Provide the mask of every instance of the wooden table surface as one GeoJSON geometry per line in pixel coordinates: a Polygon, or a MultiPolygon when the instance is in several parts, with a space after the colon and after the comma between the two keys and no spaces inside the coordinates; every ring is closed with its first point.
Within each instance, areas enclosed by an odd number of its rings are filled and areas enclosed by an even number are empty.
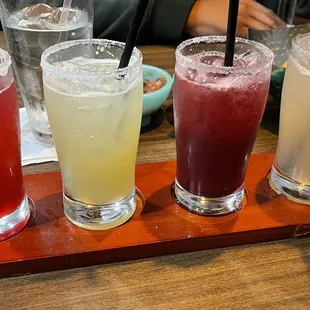
{"type": "MultiPolygon", "coordinates": [[[[13,309],[75,309],[189,309],[310,309],[310,238],[272,243],[213,250],[155,258],[45,274],[0,280],[0,309],[6,310],[13,309]]],[[[152,125],[141,133],[138,158],[138,163],[172,160],[175,159],[175,143],[172,122],[172,100],[168,99],[164,110],[156,114],[152,121],[152,125]]],[[[275,150],[277,138],[277,110],[269,106],[253,152],[271,152],[275,150]]],[[[173,73],[174,63],[174,48],[162,46],[142,47],[145,63],[159,66],[173,73]]],[[[58,163],[50,163],[25,167],[25,174],[58,170],[58,163]]],[[[6,46],[3,36],[0,33],[0,48],[6,46]]]]}

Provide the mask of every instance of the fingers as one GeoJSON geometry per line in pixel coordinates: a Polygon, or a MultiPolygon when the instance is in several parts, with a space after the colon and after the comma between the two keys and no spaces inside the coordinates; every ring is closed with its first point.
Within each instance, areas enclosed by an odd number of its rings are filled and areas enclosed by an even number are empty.
{"type": "Polygon", "coordinates": [[[239,21],[249,28],[260,30],[265,30],[281,28],[287,25],[272,11],[266,8],[262,5],[252,0],[243,0],[240,4],[239,15],[239,21]]]}
{"type": "Polygon", "coordinates": [[[258,24],[266,26],[263,28],[272,29],[273,29],[277,27],[277,25],[278,25],[276,21],[270,14],[265,14],[267,13],[250,6],[248,9],[248,17],[252,24],[258,24]],[[256,20],[256,22],[255,22],[252,20],[256,20]]]}
{"type": "Polygon", "coordinates": [[[258,30],[266,30],[273,29],[273,27],[271,27],[264,23],[254,18],[249,16],[250,17],[245,18],[241,18],[240,16],[240,20],[243,24],[249,28],[255,29],[258,30]]]}
{"type": "Polygon", "coordinates": [[[248,13],[251,18],[255,19],[259,22],[269,27],[269,29],[274,29],[282,27],[285,27],[286,25],[274,12],[268,9],[255,1],[252,1],[250,6],[249,4],[248,9],[248,13]]]}
{"type": "Polygon", "coordinates": [[[251,17],[247,16],[242,16],[240,15],[238,19],[238,30],[237,32],[239,36],[246,37],[248,36],[248,32],[249,28],[259,30],[269,30],[270,28],[270,27],[263,23],[262,23],[255,19],[251,17]]]}

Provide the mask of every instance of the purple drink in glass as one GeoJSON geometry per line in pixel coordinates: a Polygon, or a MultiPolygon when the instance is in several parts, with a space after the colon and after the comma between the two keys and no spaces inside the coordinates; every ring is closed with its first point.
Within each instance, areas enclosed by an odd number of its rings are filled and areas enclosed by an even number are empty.
{"type": "Polygon", "coordinates": [[[174,92],[174,105],[177,152],[177,170],[175,191],[177,199],[188,209],[196,213],[207,215],[223,215],[239,210],[244,203],[244,181],[248,160],[256,139],[265,106],[268,93],[273,55],[269,49],[261,44],[237,38],[236,47],[236,53],[233,67],[223,67],[224,59],[225,37],[202,37],[183,42],[178,48],[176,54],[177,59],[174,92]]]}

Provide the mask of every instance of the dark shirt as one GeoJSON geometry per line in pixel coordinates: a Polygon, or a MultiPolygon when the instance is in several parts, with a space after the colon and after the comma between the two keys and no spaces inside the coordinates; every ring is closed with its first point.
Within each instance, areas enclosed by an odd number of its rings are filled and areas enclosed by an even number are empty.
{"type": "MultiPolygon", "coordinates": [[[[158,41],[181,41],[184,37],[184,27],[186,23],[192,7],[196,0],[150,0],[149,10],[148,10],[142,29],[139,41],[139,43],[150,43],[158,41]]],[[[96,37],[113,39],[123,41],[125,40],[139,0],[95,0],[94,36],[96,37]]]]}
{"type": "MultiPolygon", "coordinates": [[[[310,19],[310,0],[298,0],[297,3],[296,12],[296,16],[304,18],[310,19]]],[[[271,9],[275,12],[277,12],[278,2],[279,1],[269,0],[258,0],[258,2],[271,9]]],[[[293,1],[291,0],[282,0],[282,5],[285,5],[285,2],[289,1],[293,1]]]]}
{"type": "Polygon", "coordinates": [[[299,0],[298,3],[296,13],[297,16],[309,19],[310,17],[310,1],[308,0],[299,0]]]}

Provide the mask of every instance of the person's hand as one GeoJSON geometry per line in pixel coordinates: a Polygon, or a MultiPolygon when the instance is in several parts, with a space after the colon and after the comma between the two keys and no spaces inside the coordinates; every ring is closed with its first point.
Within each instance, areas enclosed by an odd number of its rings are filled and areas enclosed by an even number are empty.
{"type": "MultiPolygon", "coordinates": [[[[196,0],[196,2],[191,10],[185,30],[189,35],[193,36],[210,35],[225,34],[226,32],[228,18],[229,0],[196,0]]],[[[277,28],[285,27],[286,25],[274,12],[266,8],[262,5],[252,0],[240,0],[238,16],[237,34],[238,36],[247,37],[249,28],[260,30],[276,29],[277,28]]]]}

